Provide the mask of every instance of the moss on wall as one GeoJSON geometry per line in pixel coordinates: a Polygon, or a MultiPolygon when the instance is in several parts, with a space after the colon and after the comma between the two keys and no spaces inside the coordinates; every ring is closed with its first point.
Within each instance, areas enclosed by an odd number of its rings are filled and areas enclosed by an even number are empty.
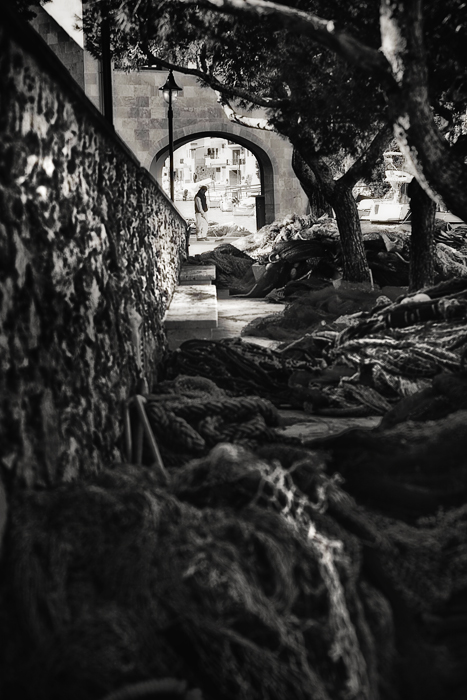
{"type": "Polygon", "coordinates": [[[185,223],[150,176],[144,171],[98,114],[49,50],[34,40],[34,30],[14,19],[10,27],[8,13],[0,29],[0,133],[0,432],[2,465],[7,483],[34,485],[54,483],[98,470],[102,464],[119,457],[117,447],[121,430],[121,403],[133,393],[144,376],[151,385],[166,344],[162,320],[178,276],[180,252],[185,243],[185,223]]]}

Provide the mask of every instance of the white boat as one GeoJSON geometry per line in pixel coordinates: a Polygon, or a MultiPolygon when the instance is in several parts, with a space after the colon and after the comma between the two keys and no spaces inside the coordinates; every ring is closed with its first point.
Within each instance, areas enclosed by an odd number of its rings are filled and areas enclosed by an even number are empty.
{"type": "Polygon", "coordinates": [[[392,188],[386,197],[379,199],[363,199],[358,203],[359,217],[362,220],[367,220],[373,223],[399,223],[405,220],[410,211],[410,206],[409,199],[407,195],[407,187],[413,176],[405,171],[392,167],[385,170],[385,178],[392,188]]]}
{"type": "MultiPolygon", "coordinates": [[[[358,204],[359,218],[374,223],[401,223],[410,221],[410,202],[407,192],[408,185],[413,178],[411,174],[394,166],[392,156],[401,156],[396,152],[386,152],[384,155],[388,162],[388,168],[385,172],[385,178],[392,188],[385,197],[380,199],[362,199],[358,204]]],[[[438,204],[436,218],[444,220],[452,226],[463,225],[464,221],[438,204]]]]}

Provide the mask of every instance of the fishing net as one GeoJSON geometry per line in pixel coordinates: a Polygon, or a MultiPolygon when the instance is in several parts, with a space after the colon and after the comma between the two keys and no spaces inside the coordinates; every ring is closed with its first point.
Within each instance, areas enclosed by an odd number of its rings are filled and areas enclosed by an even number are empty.
{"type": "Polygon", "coordinates": [[[388,420],[412,413],[420,419],[440,417],[465,406],[431,385],[439,374],[461,372],[467,352],[467,283],[465,278],[455,278],[415,294],[401,297],[394,302],[377,291],[351,285],[329,286],[298,298],[281,313],[264,317],[245,327],[243,334],[259,333],[284,342],[274,351],[236,339],[216,341],[189,341],[169,356],[164,368],[168,378],[172,379],[181,374],[209,377],[232,396],[259,395],[280,406],[291,405],[319,415],[362,416],[391,414],[388,420]],[[421,395],[399,409],[396,405],[401,399],[421,395]]]}
{"type": "Polygon", "coordinates": [[[374,698],[378,695],[375,653],[365,654],[375,643],[357,599],[356,585],[360,564],[358,543],[320,512],[327,503],[315,492],[317,505],[299,492],[283,468],[230,445],[216,448],[211,455],[180,472],[170,491],[164,490],[148,470],[119,464],[86,482],[65,485],[46,492],[27,492],[18,496],[13,506],[3,586],[19,617],[10,621],[9,666],[2,682],[7,699],[12,688],[24,690],[24,698],[97,698],[123,683],[149,677],[176,677],[202,689],[204,698],[226,698],[374,698]],[[21,642],[26,629],[30,639],[25,648],[21,642]]]}
{"type": "Polygon", "coordinates": [[[289,402],[288,380],[291,373],[298,369],[319,365],[318,361],[298,361],[286,358],[272,349],[245,342],[238,338],[227,338],[219,341],[199,340],[195,339],[183,342],[177,350],[169,355],[161,366],[161,377],[170,380],[182,375],[205,377],[211,379],[231,396],[246,396],[250,394],[259,395],[278,405],[289,402]]]}
{"type": "MultiPolygon", "coordinates": [[[[325,217],[316,220],[312,217],[293,214],[285,219],[275,221],[256,232],[237,239],[234,247],[226,243],[214,250],[189,258],[189,262],[204,263],[215,263],[219,270],[216,284],[222,288],[228,288],[232,294],[280,301],[309,290],[319,288],[342,276],[343,265],[340,241],[336,220],[325,217]],[[245,262],[247,258],[264,266],[264,277],[257,280],[245,262]],[[243,253],[245,257],[240,270],[238,260],[229,261],[229,257],[237,258],[243,253]]],[[[396,288],[400,290],[397,296],[406,291],[409,281],[410,242],[410,228],[404,225],[380,226],[376,230],[373,224],[362,223],[362,239],[374,283],[385,294],[385,288],[396,288]]],[[[467,276],[467,249],[463,228],[448,230],[445,222],[439,222],[435,232],[435,282],[467,276]]]]}
{"type": "Polygon", "coordinates": [[[254,283],[254,276],[251,268],[255,260],[231,244],[224,243],[209,251],[194,256],[190,256],[187,260],[187,264],[202,265],[214,264],[216,267],[216,286],[220,288],[238,287],[242,290],[250,290],[254,283]]]}
{"type": "Polygon", "coordinates": [[[250,231],[246,228],[237,224],[233,222],[221,223],[210,222],[208,226],[208,237],[216,238],[221,238],[227,236],[231,237],[238,236],[242,236],[249,235],[250,231]]]}
{"type": "Polygon", "coordinates": [[[448,417],[434,421],[418,422],[404,422],[390,427],[383,423],[375,430],[352,429],[338,436],[305,441],[306,445],[325,451],[332,456],[326,463],[331,473],[337,472],[344,478],[346,490],[357,498],[360,502],[397,517],[409,517],[413,520],[425,515],[436,512],[438,508],[458,506],[466,502],[467,492],[467,463],[464,456],[467,446],[467,432],[464,427],[467,415],[466,410],[454,412],[448,417]]]}
{"type": "Polygon", "coordinates": [[[315,219],[311,216],[302,216],[293,214],[281,220],[277,220],[271,224],[264,226],[257,232],[236,241],[236,246],[253,257],[257,258],[269,256],[272,252],[275,244],[281,241],[312,239],[319,233],[338,238],[337,226],[334,220],[323,217],[320,219],[315,219]]]}
{"type": "MultiPolygon", "coordinates": [[[[374,699],[388,700],[461,698],[466,686],[466,671],[456,641],[465,645],[465,620],[467,507],[432,512],[425,520],[411,523],[397,518],[349,495],[352,466],[348,448],[356,444],[348,435],[319,443],[316,449],[264,443],[256,452],[231,444],[220,444],[204,456],[172,472],[170,485],[162,484],[151,469],[120,463],[91,478],[44,491],[24,491],[13,498],[2,568],[1,614],[5,644],[0,652],[2,698],[99,698],[123,685],[149,679],[176,678],[201,691],[204,700],[231,699],[273,700],[291,697],[305,700],[374,699]]],[[[406,481],[396,457],[392,473],[389,458],[397,436],[389,433],[367,440],[367,451],[385,443],[390,484],[406,481]]],[[[449,434],[447,424],[440,438],[456,437],[460,452],[462,415],[449,434]]],[[[366,460],[366,470],[354,460],[363,481],[371,472],[376,460],[366,460]]],[[[413,478],[416,462],[414,452],[404,465],[413,478]]],[[[449,465],[451,475],[459,465],[454,458],[449,465]]],[[[420,450],[424,442],[420,434],[415,444],[420,450]]]]}
{"type": "MultiPolygon", "coordinates": [[[[340,318],[349,316],[373,309],[382,295],[381,289],[371,289],[366,285],[342,282],[337,288],[330,284],[319,289],[297,290],[295,299],[291,299],[283,311],[271,317],[256,319],[245,326],[242,330],[242,336],[259,335],[281,341],[293,340],[311,332],[321,325],[335,321],[340,318]]],[[[347,325],[349,319],[344,319],[341,325],[347,325]]]]}
{"type": "Polygon", "coordinates": [[[432,378],[445,371],[456,372],[461,371],[461,363],[467,347],[467,281],[463,278],[457,278],[406,297],[392,304],[386,304],[365,315],[355,324],[347,327],[339,335],[330,356],[355,367],[356,371],[374,388],[383,392],[394,392],[401,397],[413,394],[430,386],[432,378]]]}
{"type": "Polygon", "coordinates": [[[462,370],[458,372],[442,372],[434,377],[428,386],[402,399],[393,406],[384,416],[382,424],[385,428],[407,420],[416,421],[423,421],[441,419],[458,410],[467,409],[467,373],[462,370]]]}

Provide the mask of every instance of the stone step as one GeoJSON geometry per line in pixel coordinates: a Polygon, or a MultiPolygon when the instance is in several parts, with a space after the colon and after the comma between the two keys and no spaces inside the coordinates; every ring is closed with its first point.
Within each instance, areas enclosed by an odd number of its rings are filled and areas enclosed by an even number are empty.
{"type": "Polygon", "coordinates": [[[192,284],[190,285],[181,285],[176,288],[171,302],[169,308],[166,313],[164,321],[166,330],[203,329],[217,328],[218,324],[218,314],[216,288],[213,284],[192,284]]]}
{"type": "Polygon", "coordinates": [[[216,277],[216,266],[214,265],[183,265],[181,269],[179,283],[182,286],[189,285],[212,284],[216,277]]]}

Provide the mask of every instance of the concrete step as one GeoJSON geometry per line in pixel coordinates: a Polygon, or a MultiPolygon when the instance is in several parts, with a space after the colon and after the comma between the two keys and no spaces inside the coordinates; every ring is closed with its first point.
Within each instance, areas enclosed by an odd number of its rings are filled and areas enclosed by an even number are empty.
{"type": "Polygon", "coordinates": [[[179,283],[182,286],[197,284],[198,285],[203,284],[210,285],[216,279],[216,268],[214,264],[212,265],[183,265],[181,269],[179,283]]]}
{"type": "Polygon", "coordinates": [[[216,288],[213,284],[192,284],[190,285],[181,285],[176,288],[168,310],[167,310],[164,321],[166,330],[210,329],[218,327],[218,314],[216,288]]]}

